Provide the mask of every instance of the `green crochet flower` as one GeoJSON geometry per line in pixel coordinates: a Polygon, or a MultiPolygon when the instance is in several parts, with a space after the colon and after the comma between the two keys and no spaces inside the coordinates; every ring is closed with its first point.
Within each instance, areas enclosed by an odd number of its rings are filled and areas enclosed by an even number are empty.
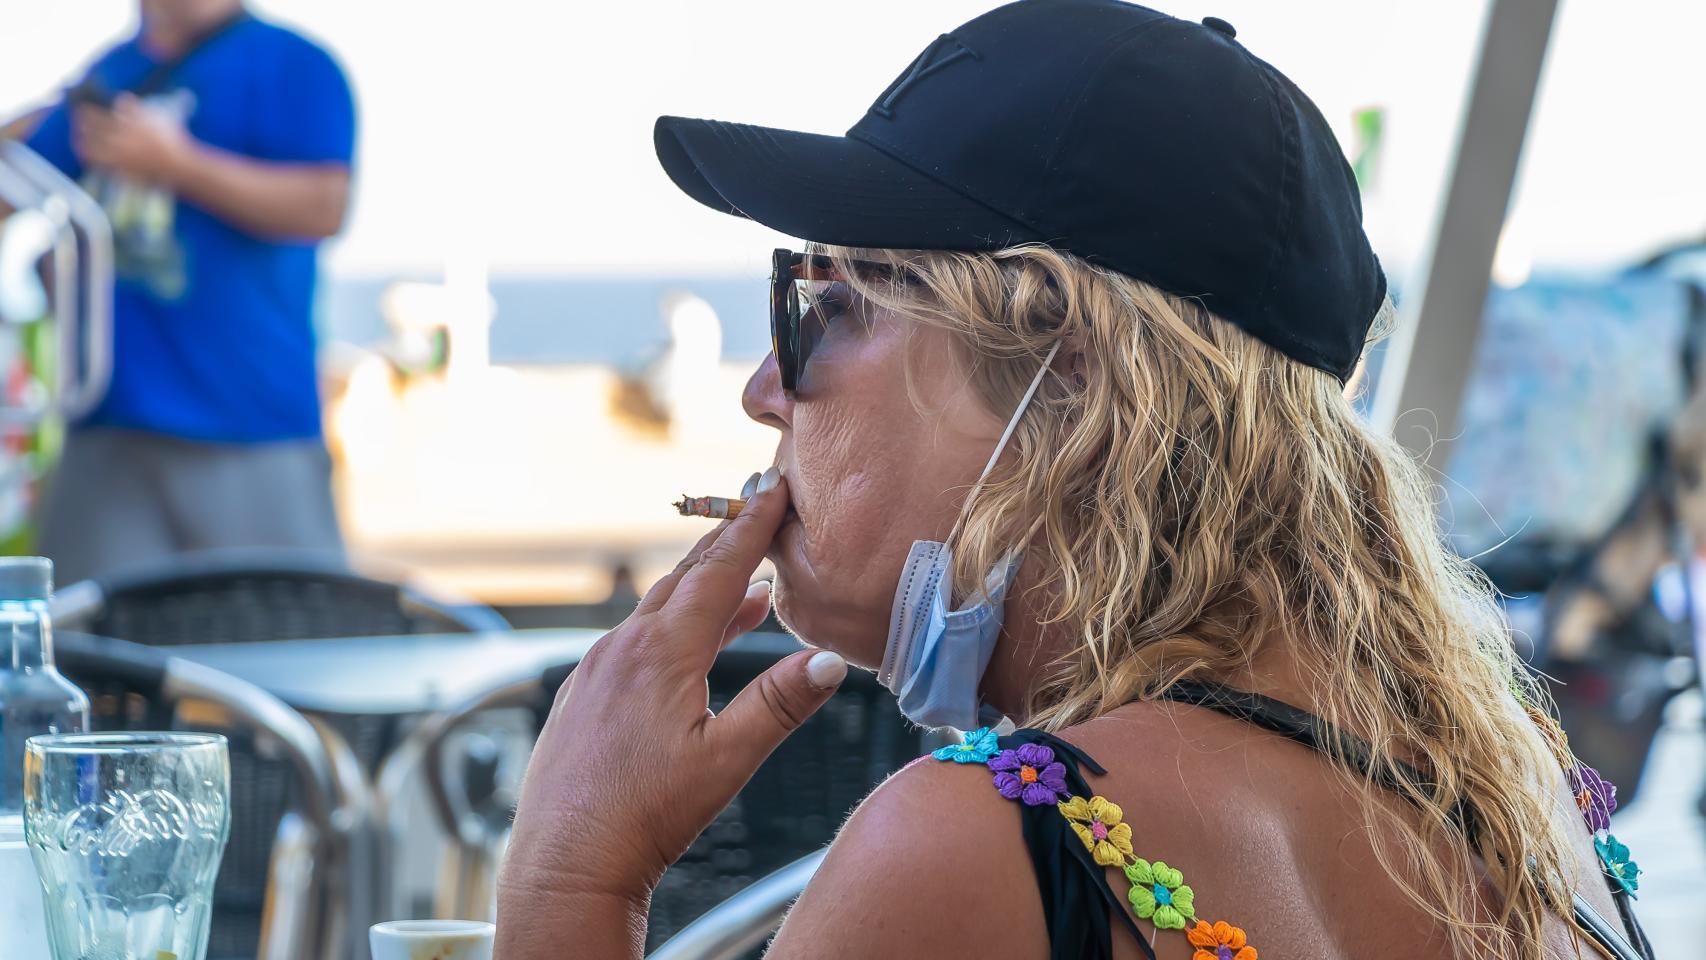
{"type": "Polygon", "coordinates": [[[1124,868],[1125,875],[1132,884],[1128,896],[1136,915],[1141,919],[1151,920],[1158,929],[1184,929],[1188,920],[1194,920],[1194,893],[1191,887],[1183,884],[1182,873],[1160,861],[1151,862],[1136,858],[1124,868]]]}
{"type": "Polygon", "coordinates": [[[1636,862],[1632,860],[1629,848],[1613,836],[1607,833],[1594,839],[1594,846],[1600,857],[1605,873],[1633,898],[1639,885],[1637,877],[1641,871],[1636,862]]]}

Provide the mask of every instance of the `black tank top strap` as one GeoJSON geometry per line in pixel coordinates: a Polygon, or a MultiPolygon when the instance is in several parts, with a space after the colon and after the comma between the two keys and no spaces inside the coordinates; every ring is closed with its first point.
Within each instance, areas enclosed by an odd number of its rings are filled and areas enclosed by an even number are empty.
{"type": "MultiPolygon", "coordinates": [[[[1337,757],[1366,777],[1372,765],[1372,751],[1367,741],[1337,729],[1316,715],[1288,703],[1261,694],[1205,682],[1184,679],[1162,692],[1160,699],[1203,707],[1280,735],[1325,755],[1337,757]]],[[[1577,928],[1608,956],[1620,960],[1655,960],[1652,947],[1634,914],[1631,894],[1608,873],[1605,878],[1625,929],[1620,932],[1579,895],[1572,893],[1572,918],[1577,928]]],[[[1406,782],[1424,793],[1432,791],[1432,781],[1411,764],[1394,758],[1387,769],[1375,771],[1373,780],[1406,796],[1412,796],[1401,789],[1406,782]]],[[[1473,847],[1477,828],[1474,807],[1461,799],[1453,807],[1452,817],[1473,847]]]]}
{"type": "MultiPolygon", "coordinates": [[[[1284,736],[1318,752],[1329,754],[1337,753],[1360,772],[1366,774],[1371,762],[1369,745],[1358,738],[1343,735],[1317,716],[1285,702],[1257,693],[1189,680],[1180,680],[1164,691],[1160,699],[1205,707],[1284,736]]],[[[1409,767],[1407,774],[1421,780],[1421,773],[1409,767]]]]}
{"type": "MultiPolygon", "coordinates": [[[[1340,758],[1361,774],[1368,775],[1372,764],[1372,750],[1366,741],[1338,730],[1319,717],[1290,704],[1261,694],[1192,680],[1177,681],[1161,695],[1161,699],[1204,707],[1284,736],[1319,753],[1340,758]]],[[[1405,782],[1421,793],[1431,793],[1434,785],[1425,774],[1403,760],[1393,759],[1389,769],[1376,771],[1373,778],[1384,787],[1402,793],[1405,782]]],[[[1473,845],[1477,830],[1473,809],[1461,801],[1453,806],[1451,818],[1473,845]]]]}

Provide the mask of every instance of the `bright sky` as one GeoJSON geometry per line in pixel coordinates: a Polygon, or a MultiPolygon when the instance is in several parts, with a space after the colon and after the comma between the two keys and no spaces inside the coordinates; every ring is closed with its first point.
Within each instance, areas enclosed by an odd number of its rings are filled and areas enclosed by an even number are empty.
{"type": "MultiPolygon", "coordinates": [[[[335,50],[351,75],[363,111],[358,196],[350,228],[329,252],[331,267],[345,274],[432,270],[458,251],[488,258],[494,271],[596,273],[760,272],[774,237],[758,227],[703,210],[677,193],[654,161],[649,130],[658,113],[706,116],[834,133],[843,131],[931,38],[995,4],[982,0],[859,0],[855,2],[627,0],[623,3],[419,0],[257,0],[255,8],[306,31],[335,50]]],[[[1625,0],[1612,4],[1565,0],[1513,211],[1519,238],[1541,265],[1611,265],[1669,240],[1706,231],[1706,125],[1698,122],[1706,85],[1699,63],[1706,5],[1698,0],[1625,0]]],[[[1388,109],[1383,177],[1367,201],[1369,228],[1391,269],[1402,270],[1424,242],[1452,142],[1485,0],[1286,0],[1181,0],[1161,5],[1181,17],[1221,16],[1238,26],[1239,39],[1310,93],[1347,142],[1350,111],[1374,103],[1388,109]]],[[[0,40],[0,115],[37,103],[73,77],[95,49],[134,29],[135,0],[11,4],[0,40]]]]}

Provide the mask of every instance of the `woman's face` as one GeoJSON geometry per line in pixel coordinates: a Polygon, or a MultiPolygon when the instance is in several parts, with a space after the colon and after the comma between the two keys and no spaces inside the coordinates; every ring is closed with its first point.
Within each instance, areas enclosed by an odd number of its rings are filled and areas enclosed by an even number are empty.
{"type": "Polygon", "coordinates": [[[961,502],[996,444],[1005,421],[988,411],[972,389],[947,333],[862,303],[849,302],[812,351],[792,399],[783,393],[775,357],[769,355],[746,384],[742,402],[749,417],[780,432],[775,462],[787,481],[794,512],[780,529],[768,555],[777,570],[773,594],[779,620],[807,642],[839,652],[851,662],[874,669],[881,660],[901,566],[915,540],[945,538],[961,502]],[[914,393],[908,394],[906,362],[910,353],[914,393]]]}

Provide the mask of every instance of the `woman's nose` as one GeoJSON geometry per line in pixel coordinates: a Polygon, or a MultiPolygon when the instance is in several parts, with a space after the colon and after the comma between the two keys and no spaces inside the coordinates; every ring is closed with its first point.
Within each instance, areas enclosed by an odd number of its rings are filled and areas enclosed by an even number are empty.
{"type": "Polygon", "coordinates": [[[774,353],[769,353],[746,383],[742,396],[743,408],[748,416],[757,422],[780,429],[791,427],[792,400],[782,389],[778,364],[774,353]]]}

